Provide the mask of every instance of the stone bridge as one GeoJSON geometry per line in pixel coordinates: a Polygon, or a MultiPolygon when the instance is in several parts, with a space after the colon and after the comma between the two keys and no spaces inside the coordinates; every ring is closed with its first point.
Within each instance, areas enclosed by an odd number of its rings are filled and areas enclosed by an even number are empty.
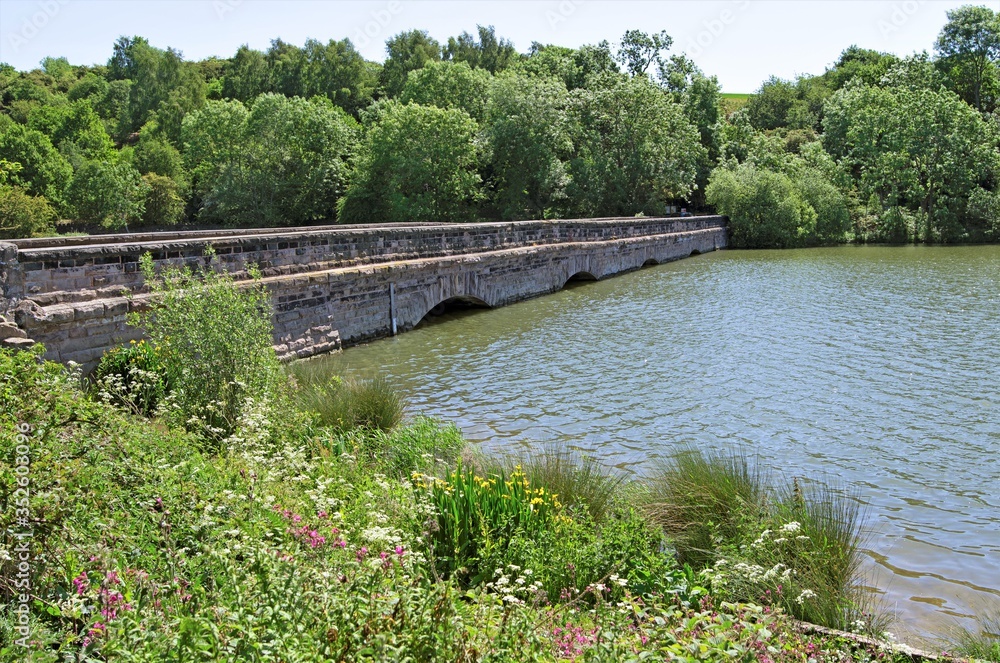
{"type": "Polygon", "coordinates": [[[726,222],[719,216],[680,218],[627,218],[460,224],[400,224],[244,230],[199,231],[16,240],[0,244],[0,343],[11,348],[44,342],[49,359],[92,366],[107,348],[142,335],[125,324],[126,312],[145,306],[147,299],[138,265],[139,257],[148,252],[157,266],[205,266],[208,245],[216,252],[215,266],[246,282],[248,264],[257,264],[274,303],[275,348],[283,359],[305,357],[414,328],[431,310],[456,303],[495,307],[560,290],[570,279],[597,279],[727,246],[726,222]]]}

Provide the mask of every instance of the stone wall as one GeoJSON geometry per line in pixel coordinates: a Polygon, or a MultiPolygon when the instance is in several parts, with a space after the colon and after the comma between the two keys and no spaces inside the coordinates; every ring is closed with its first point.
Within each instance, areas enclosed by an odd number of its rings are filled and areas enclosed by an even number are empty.
{"type": "Polygon", "coordinates": [[[172,233],[20,240],[0,246],[0,314],[12,315],[26,336],[46,345],[49,358],[91,365],[106,348],[139,335],[125,325],[126,312],[146,302],[138,260],[148,251],[157,266],[206,265],[205,247],[213,247],[216,265],[245,280],[247,263],[257,264],[274,299],[275,346],[284,358],[303,357],[392,333],[393,314],[399,331],[413,328],[435,305],[452,298],[463,298],[493,307],[558,290],[579,271],[600,278],[637,268],[650,261],[663,262],[726,246],[725,222],[720,216],[683,218],[636,218],[440,225],[419,224],[172,233]]]}

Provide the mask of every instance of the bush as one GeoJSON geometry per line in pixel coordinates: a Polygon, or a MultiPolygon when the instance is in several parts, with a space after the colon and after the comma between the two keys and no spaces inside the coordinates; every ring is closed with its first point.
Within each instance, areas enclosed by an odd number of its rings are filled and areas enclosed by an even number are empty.
{"type": "Polygon", "coordinates": [[[172,178],[152,173],[147,173],[141,177],[147,186],[147,194],[142,219],[143,225],[156,227],[173,226],[180,222],[183,217],[185,204],[177,184],[172,178]]]}
{"type": "Polygon", "coordinates": [[[806,244],[806,238],[814,232],[816,221],[816,212],[802,200],[791,179],[782,173],[760,169],[748,164],[742,164],[734,169],[718,168],[713,171],[706,192],[706,199],[719,213],[729,217],[730,245],[734,248],[788,248],[806,244]]]}
{"type": "MultiPolygon", "coordinates": [[[[219,439],[231,434],[249,402],[270,401],[281,372],[273,347],[270,295],[260,283],[236,284],[229,275],[206,268],[196,272],[186,269],[169,268],[157,277],[150,254],[146,254],[139,260],[146,284],[153,293],[151,310],[131,320],[142,326],[153,343],[160,348],[174,380],[174,387],[167,412],[180,424],[211,439],[219,439]]],[[[249,271],[255,278],[259,275],[252,266],[249,271]]]]}
{"type": "Polygon", "coordinates": [[[158,347],[143,340],[114,348],[106,351],[90,377],[99,396],[106,401],[149,417],[170,392],[171,380],[169,368],[158,347]]]}
{"type": "Polygon", "coordinates": [[[0,239],[12,239],[54,234],[55,230],[54,222],[56,217],[55,210],[44,197],[30,195],[18,186],[0,186],[0,239]]]}

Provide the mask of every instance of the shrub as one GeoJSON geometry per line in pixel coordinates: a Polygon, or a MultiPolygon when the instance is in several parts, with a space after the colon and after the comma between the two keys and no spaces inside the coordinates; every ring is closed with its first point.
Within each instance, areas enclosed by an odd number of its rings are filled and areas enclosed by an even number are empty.
{"type": "MultiPolygon", "coordinates": [[[[131,320],[143,327],[154,344],[159,346],[175,382],[168,412],[182,425],[212,439],[221,439],[233,431],[249,400],[266,401],[270,399],[280,374],[280,368],[273,348],[270,297],[266,289],[258,283],[243,285],[235,283],[229,275],[206,268],[196,272],[189,269],[167,268],[157,277],[151,256],[147,253],[139,260],[145,281],[153,294],[151,310],[131,320]]],[[[250,274],[256,278],[260,275],[251,267],[250,274]]],[[[206,257],[211,260],[214,254],[209,250],[206,257]]]]}
{"type": "Polygon", "coordinates": [[[109,402],[147,416],[153,414],[159,405],[170,392],[171,378],[168,366],[158,347],[143,340],[113,348],[104,353],[99,363],[90,376],[100,397],[109,402]]]}
{"type": "Polygon", "coordinates": [[[719,213],[729,217],[730,243],[733,248],[786,248],[802,245],[815,228],[816,213],[799,195],[791,179],[782,173],[764,170],[748,164],[742,164],[734,169],[718,168],[713,171],[706,192],[706,199],[719,213]]]}
{"type": "Polygon", "coordinates": [[[54,223],[56,216],[55,210],[44,197],[28,195],[22,188],[15,186],[0,186],[0,239],[23,238],[56,233],[54,223]]]}
{"type": "Polygon", "coordinates": [[[152,173],[147,173],[141,177],[147,186],[147,192],[142,219],[143,225],[156,227],[173,226],[180,222],[183,217],[185,204],[177,184],[172,178],[152,173]]]}

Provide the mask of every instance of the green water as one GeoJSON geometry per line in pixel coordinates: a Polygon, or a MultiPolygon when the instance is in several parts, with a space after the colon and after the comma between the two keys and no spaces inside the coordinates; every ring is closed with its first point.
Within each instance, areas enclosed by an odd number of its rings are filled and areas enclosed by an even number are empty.
{"type": "Polygon", "coordinates": [[[455,420],[469,438],[495,453],[520,452],[547,446],[571,447],[638,474],[678,445],[752,449],[765,464],[806,481],[818,477],[856,489],[870,505],[871,536],[866,542],[868,570],[903,634],[937,632],[989,606],[1000,607],[1000,246],[986,247],[850,247],[794,251],[723,251],[651,268],[500,309],[447,314],[398,337],[374,342],[325,359],[338,373],[386,373],[408,397],[410,410],[455,420]]]}

